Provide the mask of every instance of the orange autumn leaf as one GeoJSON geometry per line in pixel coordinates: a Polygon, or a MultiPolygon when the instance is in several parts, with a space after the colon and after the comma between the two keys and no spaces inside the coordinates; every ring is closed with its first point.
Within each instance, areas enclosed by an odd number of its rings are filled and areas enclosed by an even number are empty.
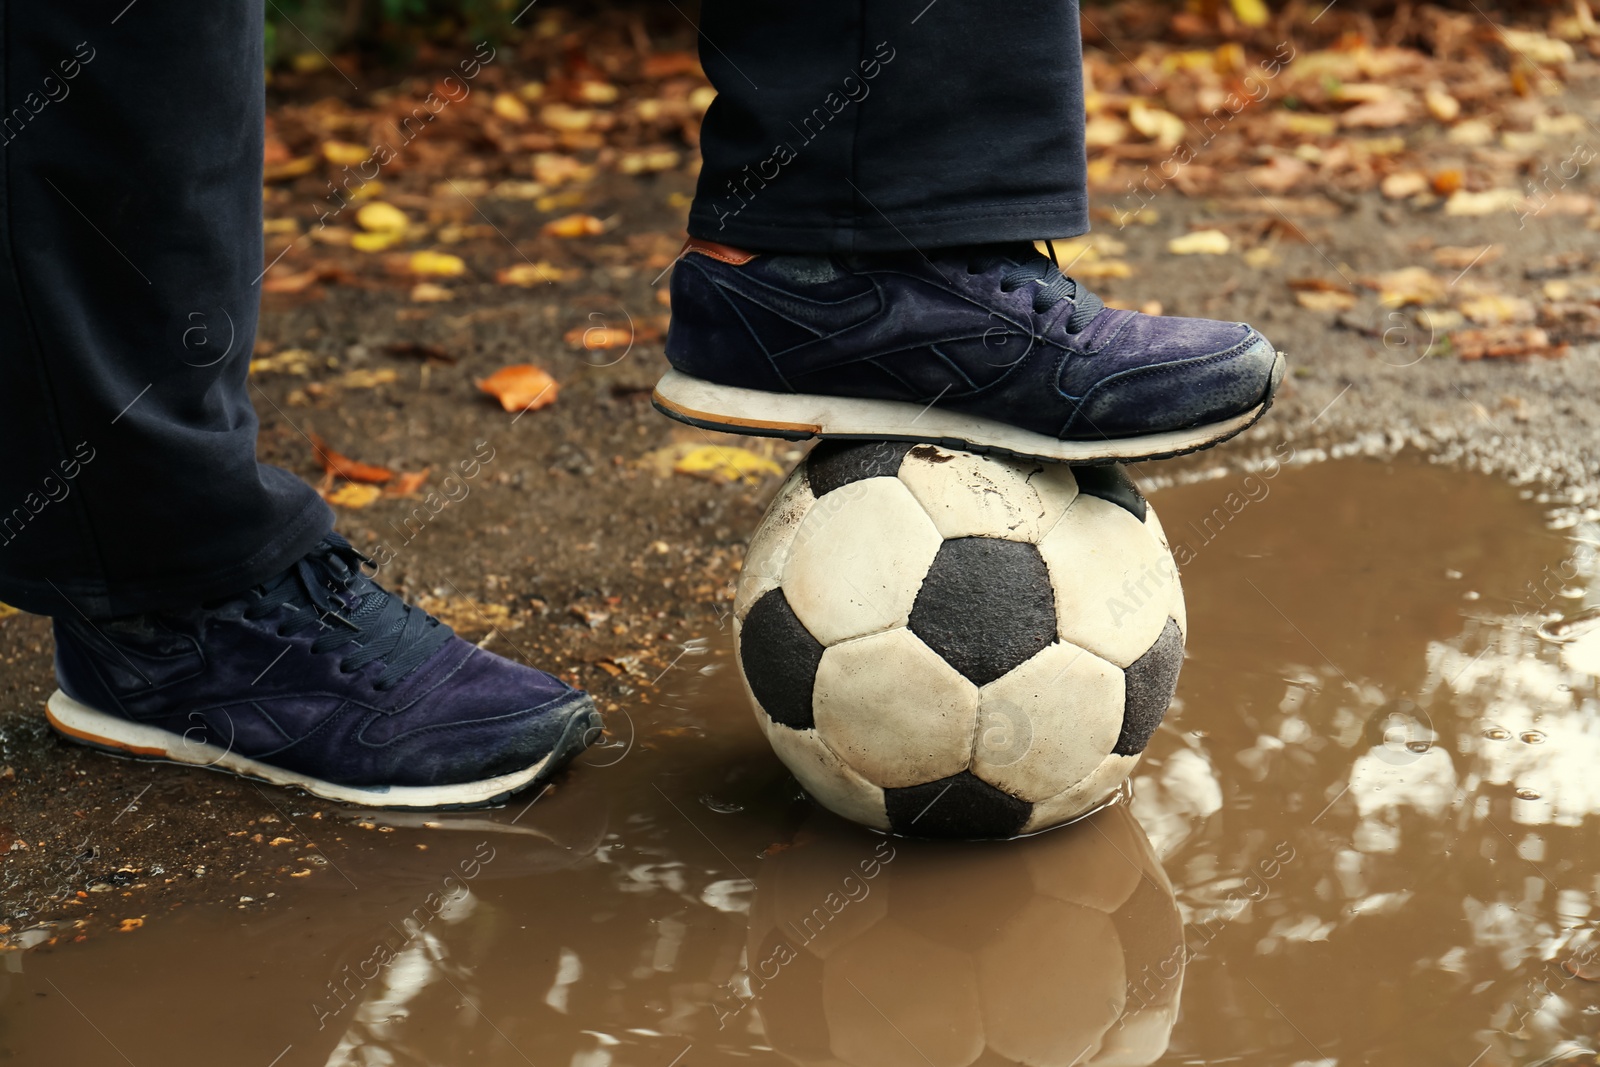
{"type": "Polygon", "coordinates": [[[319,435],[311,434],[310,438],[319,463],[329,475],[343,477],[350,481],[372,484],[382,484],[394,478],[394,472],[387,468],[354,460],[331,449],[319,435]]]}
{"type": "Polygon", "coordinates": [[[584,327],[578,326],[568,331],[564,336],[565,342],[575,347],[581,347],[587,350],[609,349],[629,346],[635,338],[633,330],[619,327],[584,327]]]}
{"type": "Polygon", "coordinates": [[[593,215],[581,214],[572,214],[551,221],[545,224],[542,231],[545,235],[563,238],[598,235],[604,232],[606,227],[603,221],[593,215]]]}
{"type": "Polygon", "coordinates": [[[498,399],[505,411],[519,411],[536,410],[555,402],[559,391],[558,383],[545,371],[532,365],[523,364],[505,367],[487,378],[476,381],[478,388],[498,399]]]}
{"type": "Polygon", "coordinates": [[[431,472],[431,467],[417,472],[400,472],[393,481],[384,490],[385,495],[398,497],[414,495],[425,484],[431,472]]]}

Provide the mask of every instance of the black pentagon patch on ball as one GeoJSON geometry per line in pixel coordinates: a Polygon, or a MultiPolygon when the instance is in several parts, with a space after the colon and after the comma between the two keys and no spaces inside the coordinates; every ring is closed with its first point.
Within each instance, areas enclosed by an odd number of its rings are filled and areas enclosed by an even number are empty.
{"type": "Polygon", "coordinates": [[[1126,689],[1123,725],[1113,752],[1120,755],[1136,755],[1143,751],[1165,715],[1175,692],[1184,653],[1183,638],[1176,622],[1169,617],[1162,632],[1147,651],[1124,671],[1126,689]]]}
{"type": "Polygon", "coordinates": [[[1125,509],[1142,523],[1148,514],[1146,500],[1123,468],[1116,464],[1091,466],[1073,466],[1072,471],[1080,493],[1100,498],[1125,509]]]}
{"type": "Polygon", "coordinates": [[[943,542],[917,593],[909,619],[909,628],[944,660],[978,686],[1000,677],[1057,640],[1056,606],[1048,569],[1034,544],[985,537],[963,537],[943,542]]]}
{"type": "Polygon", "coordinates": [[[812,701],[815,677],[825,649],[797,618],[780,588],[774,588],[762,596],[751,609],[742,624],[740,638],[740,657],[746,680],[761,707],[773,721],[796,730],[811,729],[814,725],[812,701]]]}
{"type": "Polygon", "coordinates": [[[886,809],[892,831],[905,836],[960,839],[1013,837],[1020,833],[1032,812],[1031,803],[1005,793],[966,770],[955,775],[924,784],[884,789],[886,809]]]}
{"type": "Polygon", "coordinates": [[[812,449],[806,458],[807,479],[813,495],[819,498],[832,491],[854,482],[874,477],[893,477],[898,473],[902,460],[913,445],[909,442],[824,440],[812,449]]]}

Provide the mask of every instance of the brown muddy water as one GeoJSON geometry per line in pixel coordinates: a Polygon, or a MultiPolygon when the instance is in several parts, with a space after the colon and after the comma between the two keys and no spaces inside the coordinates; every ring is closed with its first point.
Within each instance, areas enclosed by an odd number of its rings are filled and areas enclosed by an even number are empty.
{"type": "Polygon", "coordinates": [[[1554,611],[1571,618],[1595,601],[1591,517],[1558,514],[1508,484],[1419,462],[1341,461],[1171,485],[1152,494],[1183,566],[1192,632],[1177,703],[1136,775],[1133,803],[1029,840],[963,846],[880,838],[813,809],[759,738],[720,635],[685,648],[662,706],[639,706],[551,792],[497,812],[427,817],[340,813],[370,831],[336,864],[316,852],[312,803],[277,793],[290,846],[315,872],[266,906],[179,910],[126,933],[0,956],[0,1063],[35,1065],[497,1065],[661,1067],[733,1063],[928,1067],[1164,1063],[1471,1065],[1592,1062],[1600,1013],[1600,940],[1592,933],[1600,884],[1600,726],[1596,714],[1600,627],[1537,627],[1554,611]]]}

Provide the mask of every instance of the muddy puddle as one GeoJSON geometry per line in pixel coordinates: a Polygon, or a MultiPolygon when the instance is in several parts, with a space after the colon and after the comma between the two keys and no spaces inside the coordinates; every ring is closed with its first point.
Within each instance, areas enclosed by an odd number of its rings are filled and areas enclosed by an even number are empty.
{"type": "Polygon", "coordinates": [[[1456,1065],[1584,1061],[1600,1019],[1600,941],[1591,933],[1600,881],[1600,725],[1595,714],[1600,632],[1581,622],[1538,636],[1546,612],[1576,615],[1599,598],[1586,551],[1598,532],[1583,522],[1559,521],[1514,486],[1424,464],[1341,461],[1161,488],[1152,495],[1183,565],[1192,631],[1178,702],[1137,774],[1134,803],[1025,841],[958,846],[879,838],[812,809],[758,736],[721,636],[685,646],[657,705],[634,705],[614,740],[548,794],[487,815],[350,816],[284,793],[271,794],[285,865],[310,871],[267,905],[242,882],[236,907],[152,916],[141,928],[0,957],[0,1062],[24,1065],[494,1065],[671,1067],[731,1063],[915,1067],[1167,1063],[1456,1065]],[[359,844],[332,857],[316,845],[338,818],[359,844]]]}

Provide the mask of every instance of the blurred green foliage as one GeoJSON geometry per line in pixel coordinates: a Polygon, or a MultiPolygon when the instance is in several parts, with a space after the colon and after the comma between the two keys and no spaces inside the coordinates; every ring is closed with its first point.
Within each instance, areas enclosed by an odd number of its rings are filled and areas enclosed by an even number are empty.
{"type": "Polygon", "coordinates": [[[530,0],[266,0],[266,58],[269,63],[287,61],[300,54],[358,49],[386,54],[393,58],[403,58],[420,40],[457,38],[497,39],[511,20],[530,0]]]}

